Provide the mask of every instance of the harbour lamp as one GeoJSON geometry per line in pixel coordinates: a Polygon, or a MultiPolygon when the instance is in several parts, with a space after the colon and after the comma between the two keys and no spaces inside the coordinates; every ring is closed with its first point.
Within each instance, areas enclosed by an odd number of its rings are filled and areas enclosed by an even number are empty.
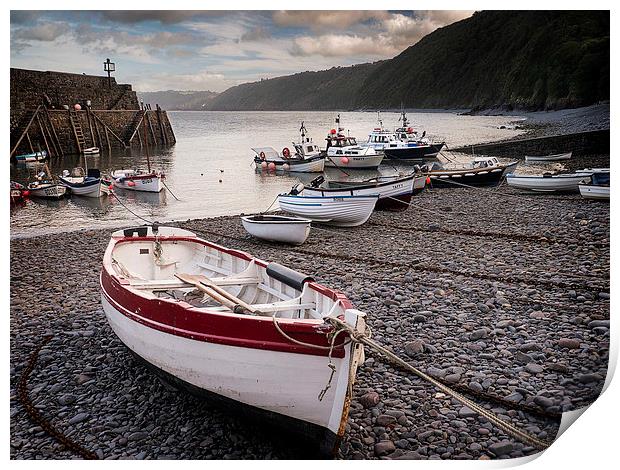
{"type": "Polygon", "coordinates": [[[108,76],[108,87],[111,88],[111,73],[115,71],[115,63],[111,62],[109,58],[108,59],[107,57],[106,62],[103,63],[104,67],[104,71],[107,72],[108,76]]]}

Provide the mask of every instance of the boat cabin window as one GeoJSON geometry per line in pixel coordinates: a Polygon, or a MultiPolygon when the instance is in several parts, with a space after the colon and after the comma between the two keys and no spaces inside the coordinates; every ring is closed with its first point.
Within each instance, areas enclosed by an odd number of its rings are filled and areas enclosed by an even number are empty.
{"type": "Polygon", "coordinates": [[[342,150],[338,150],[337,149],[336,154],[341,155],[342,154],[342,150]]]}

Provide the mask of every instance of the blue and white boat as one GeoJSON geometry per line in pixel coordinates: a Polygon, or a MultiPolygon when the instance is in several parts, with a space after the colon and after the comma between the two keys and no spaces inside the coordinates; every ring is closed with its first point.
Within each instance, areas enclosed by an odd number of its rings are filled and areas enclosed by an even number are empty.
{"type": "Polygon", "coordinates": [[[28,162],[44,161],[47,157],[47,153],[44,149],[43,151],[36,152],[28,154],[24,154],[15,156],[16,163],[17,162],[21,162],[19,163],[28,162]]]}
{"type": "Polygon", "coordinates": [[[367,221],[372,213],[379,198],[378,194],[359,196],[305,196],[300,194],[305,187],[300,183],[287,194],[279,194],[278,201],[280,208],[285,212],[317,222],[336,226],[351,227],[362,225],[367,221]]]}
{"type": "Polygon", "coordinates": [[[100,171],[97,169],[89,169],[87,174],[85,176],[83,168],[74,168],[71,174],[68,170],[64,170],[62,176],[59,177],[60,183],[64,186],[74,195],[97,198],[109,194],[108,184],[101,178],[100,171]]]}

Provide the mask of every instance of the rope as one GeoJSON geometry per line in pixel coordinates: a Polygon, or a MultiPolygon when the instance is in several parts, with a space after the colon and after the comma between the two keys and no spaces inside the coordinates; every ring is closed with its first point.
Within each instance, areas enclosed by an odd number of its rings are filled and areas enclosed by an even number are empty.
{"type": "Polygon", "coordinates": [[[52,339],[52,335],[48,335],[43,338],[43,340],[32,353],[26,367],[23,372],[17,387],[18,395],[19,400],[32,421],[36,423],[52,437],[71,451],[79,455],[86,460],[98,460],[99,458],[95,453],[83,447],[72,440],[53,427],[51,423],[37,410],[28,396],[27,383],[30,375],[34,369],[40,350],[52,339]]]}
{"type": "Polygon", "coordinates": [[[362,333],[358,333],[346,323],[334,317],[330,317],[326,319],[332,324],[348,331],[352,341],[360,342],[382,354],[388,359],[421,378],[432,384],[437,388],[487,419],[508,434],[520,440],[541,450],[549,447],[550,443],[541,440],[521,430],[509,423],[506,423],[493,413],[485,409],[481,406],[423,372],[406,362],[391,351],[372,340],[362,333]]]}
{"type": "Polygon", "coordinates": [[[164,186],[177,201],[181,201],[180,200],[170,189],[166,184],[164,180],[164,179],[159,180],[161,181],[164,186]]]}
{"type": "Polygon", "coordinates": [[[115,197],[118,202],[129,212],[136,217],[146,222],[150,225],[154,225],[154,222],[147,219],[141,216],[133,211],[123,203],[113,191],[109,193],[115,197]]]}

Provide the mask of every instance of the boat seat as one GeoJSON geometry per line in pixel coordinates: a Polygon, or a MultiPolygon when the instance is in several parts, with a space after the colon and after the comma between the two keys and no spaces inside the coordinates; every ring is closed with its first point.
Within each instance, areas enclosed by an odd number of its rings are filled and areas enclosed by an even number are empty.
{"type": "MultiPolygon", "coordinates": [[[[173,289],[194,288],[193,284],[186,283],[177,279],[163,279],[159,280],[137,281],[130,281],[130,286],[137,289],[154,290],[166,290],[173,289]]],[[[262,281],[258,278],[227,278],[209,278],[210,281],[219,286],[235,286],[256,285],[262,281]]],[[[195,275],[195,277],[200,278],[205,276],[195,275]]]]}

